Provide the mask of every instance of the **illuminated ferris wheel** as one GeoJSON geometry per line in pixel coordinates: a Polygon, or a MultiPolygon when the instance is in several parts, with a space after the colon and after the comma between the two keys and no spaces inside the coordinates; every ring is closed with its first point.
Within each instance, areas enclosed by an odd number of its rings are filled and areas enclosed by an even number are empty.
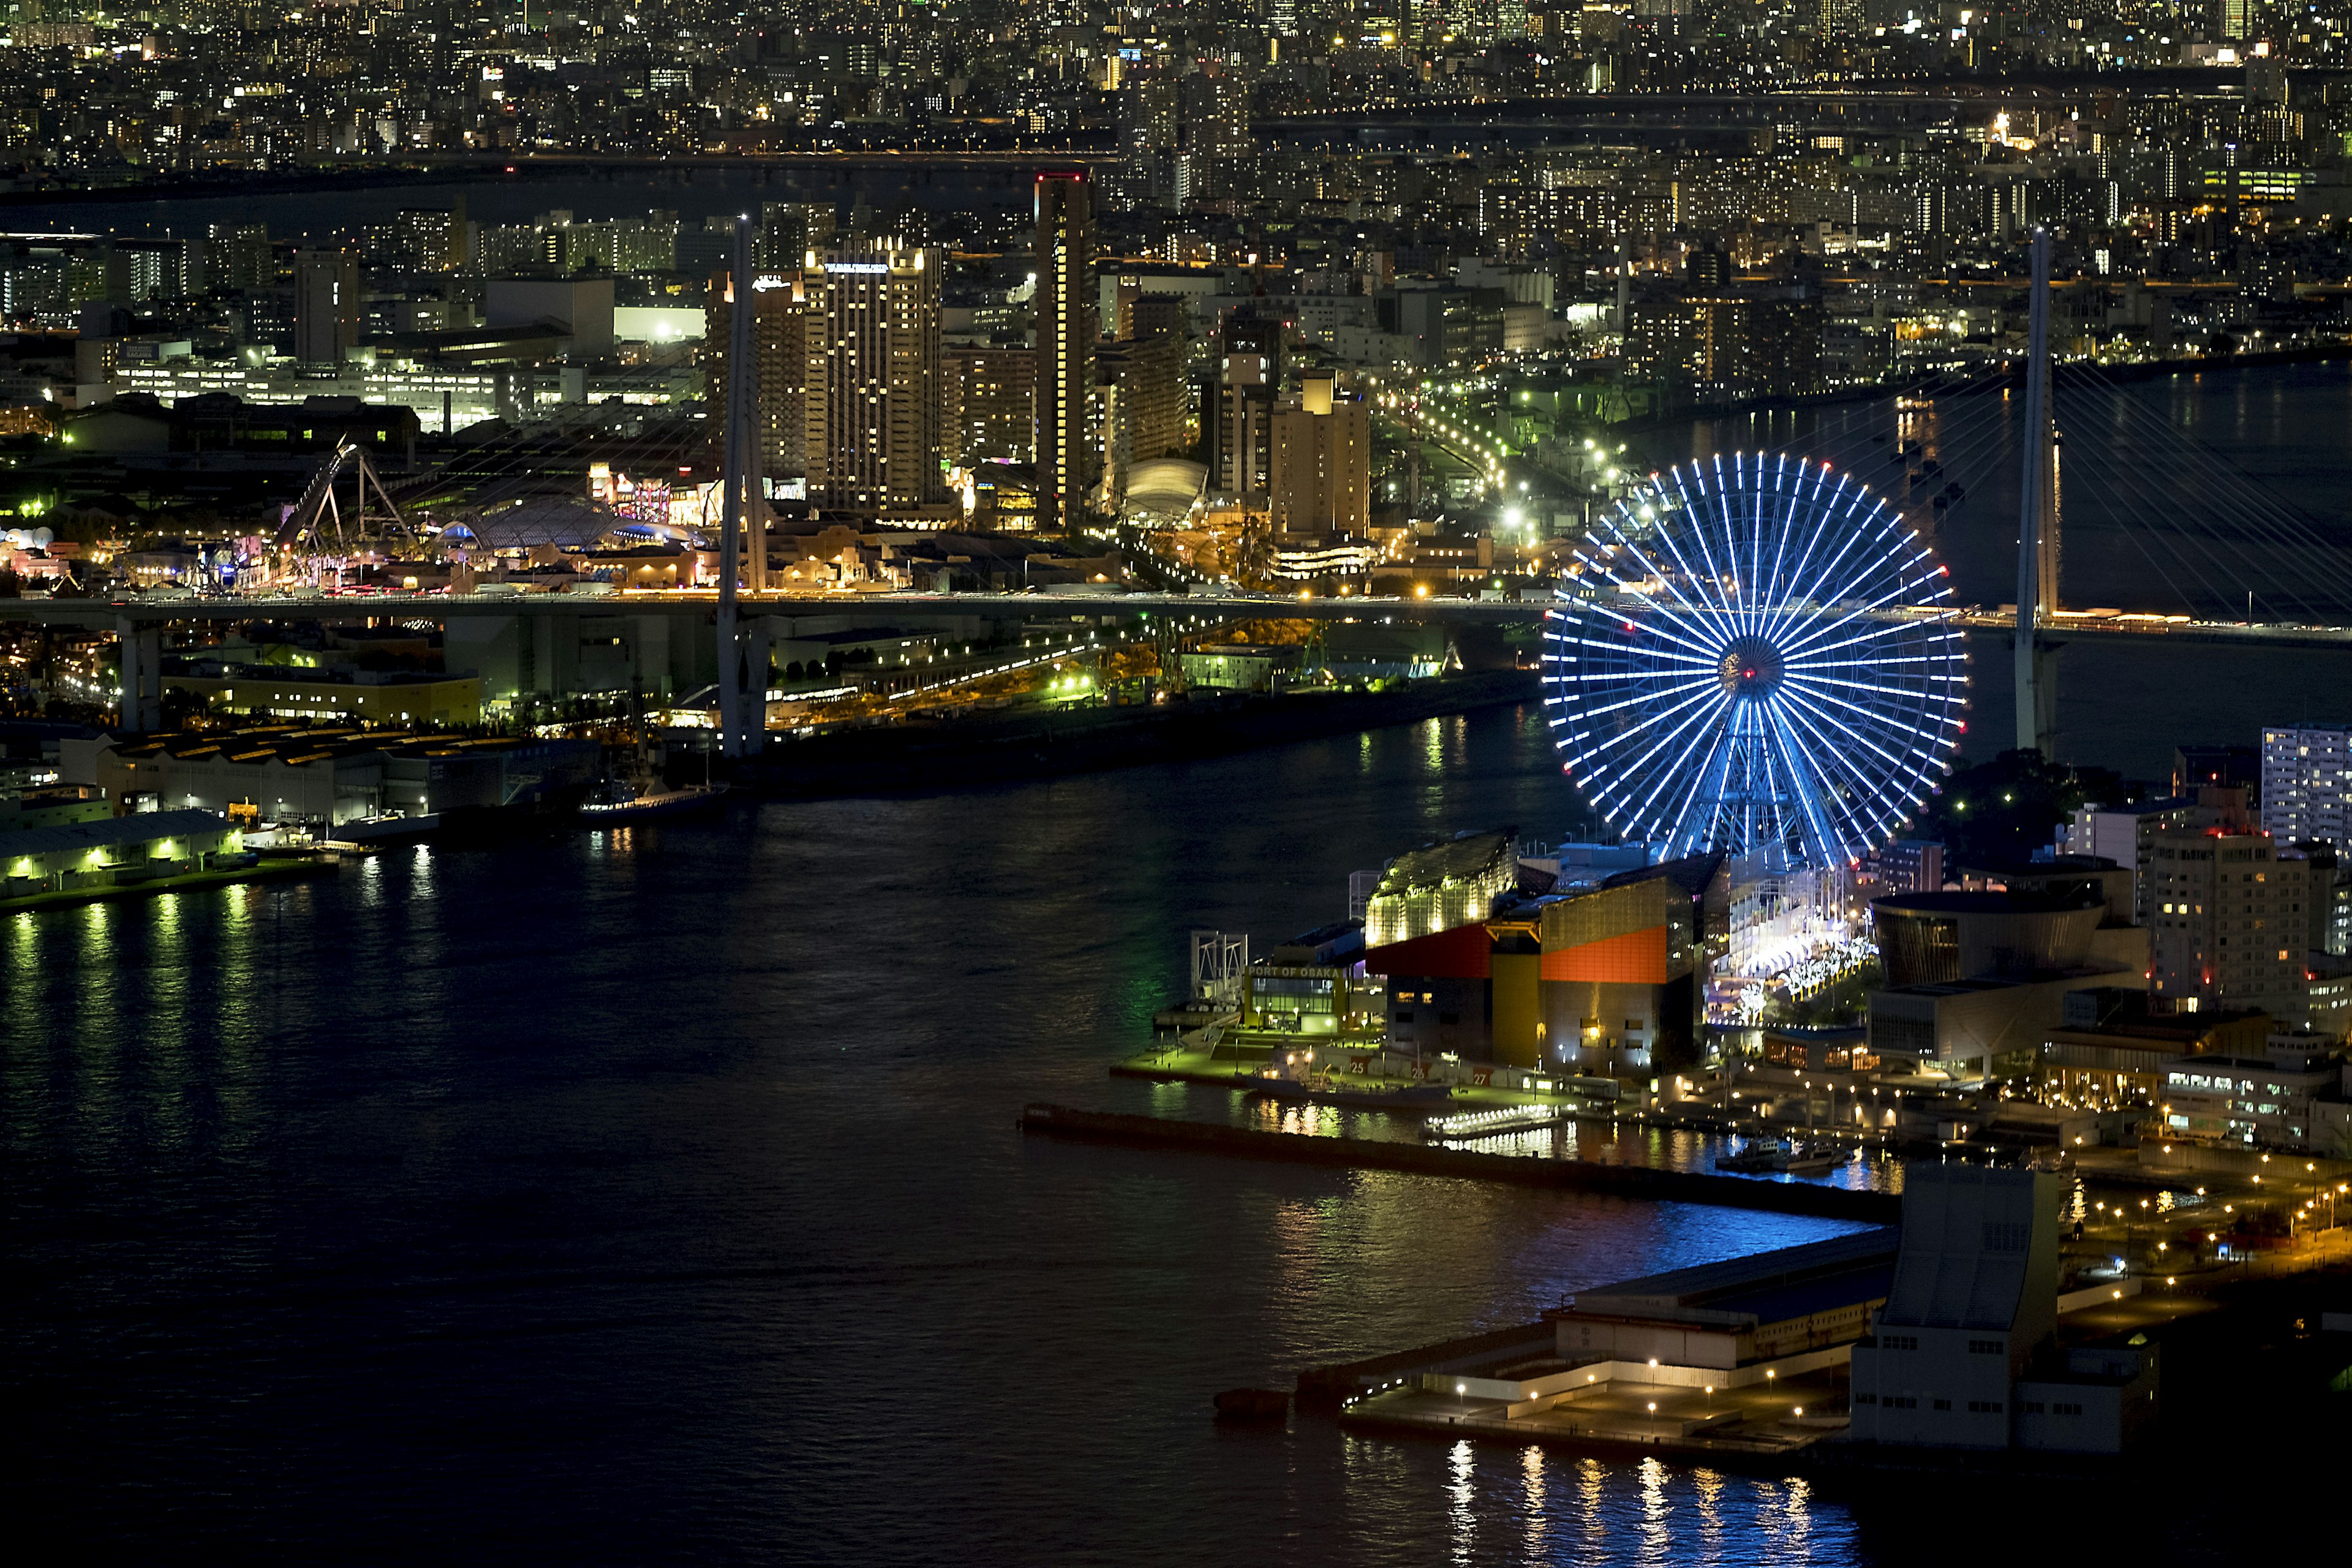
{"type": "Polygon", "coordinates": [[[1946,772],[1965,729],[1966,657],[1944,568],[1895,510],[1825,462],[1763,453],[1720,456],[1658,473],[1587,533],[1546,624],[1546,711],[1567,774],[1626,840],[1659,843],[1669,857],[1717,849],[1741,855],[1781,845],[1793,864],[1842,865],[1886,843],[1946,772]]]}

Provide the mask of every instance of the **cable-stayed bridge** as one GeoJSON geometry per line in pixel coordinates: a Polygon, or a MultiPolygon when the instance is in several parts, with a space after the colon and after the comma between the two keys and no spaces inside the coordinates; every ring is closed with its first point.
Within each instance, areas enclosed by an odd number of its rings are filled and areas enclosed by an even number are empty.
{"type": "MultiPolygon", "coordinates": [[[[2032,295],[2038,331],[2027,364],[1933,376],[1887,399],[1818,411],[1807,435],[1736,457],[1789,470],[1834,469],[1857,479],[1932,547],[2000,532],[2015,542],[2019,589],[2010,603],[1864,603],[1793,595],[1787,607],[1804,614],[1889,625],[1929,615],[1959,630],[2013,634],[2022,744],[2048,747],[2056,642],[2135,638],[2216,647],[2352,648],[2352,552],[2330,526],[2284,502],[2183,428],[2116,370],[2084,362],[2050,369],[2046,271],[2032,295]],[[2111,588],[2119,560],[2152,592],[2138,596],[2111,588]],[[2070,584],[2092,582],[2090,603],[2068,603],[2070,584]]],[[[667,617],[704,626],[751,617],[856,613],[893,622],[974,616],[1133,617],[1199,626],[1252,619],[1364,619],[1467,624],[1528,624],[1571,597],[1637,617],[1659,614],[1658,588],[1588,577],[1559,591],[1502,597],[1294,597],[1267,594],[1163,594],[1109,591],[859,595],[655,590],[595,593],[129,595],[110,598],[0,600],[0,621],[110,628],[122,638],[126,721],[152,718],[160,690],[161,630],[191,623],[383,620],[445,624],[483,616],[524,621],[615,616],[667,617]]],[[[532,437],[519,431],[511,455],[477,454],[529,468],[532,437]]]]}

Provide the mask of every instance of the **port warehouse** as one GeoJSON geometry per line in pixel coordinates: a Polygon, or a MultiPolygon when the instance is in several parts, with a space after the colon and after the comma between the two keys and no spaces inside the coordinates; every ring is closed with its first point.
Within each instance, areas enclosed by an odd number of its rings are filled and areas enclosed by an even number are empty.
{"type": "Polygon", "coordinates": [[[123,885],[153,877],[218,868],[230,862],[245,863],[239,827],[213,811],[184,808],[0,831],[0,858],[6,865],[5,896],[16,899],[42,893],[123,885]]]}
{"type": "Polygon", "coordinates": [[[2158,1411],[2158,1352],[2141,1334],[2124,1337],[2070,1312],[2113,1302],[2126,1292],[2105,1285],[2059,1293],[2059,1179],[2045,1173],[1915,1162],[1906,1167],[1903,1224],[1583,1290],[1534,1325],[1315,1373],[1301,1381],[1374,1422],[1449,1427],[1471,1415],[1485,1431],[1528,1438],[1614,1436],[1648,1443],[1777,1431],[1794,1447],[1846,1424],[1844,1441],[1883,1450],[1953,1449],[2120,1453],[2146,1439],[2158,1411]],[[1795,1428],[1781,1421],[1788,1400],[1807,1398],[1848,1409],[1828,1427],[1795,1428]]]}
{"type": "Polygon", "coordinates": [[[59,744],[59,770],[64,783],[101,790],[120,809],[135,816],[197,807],[233,820],[332,827],[355,820],[388,817],[444,817],[452,814],[556,802],[584,790],[594,779],[602,753],[595,741],[496,738],[285,725],[229,731],[210,731],[129,739],[68,739],[59,744]]]}

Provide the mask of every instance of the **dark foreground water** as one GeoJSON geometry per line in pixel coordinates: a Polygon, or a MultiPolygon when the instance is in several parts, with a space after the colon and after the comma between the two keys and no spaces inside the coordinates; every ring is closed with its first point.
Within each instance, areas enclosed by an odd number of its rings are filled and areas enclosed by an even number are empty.
{"type": "Polygon", "coordinates": [[[1191,925],[1285,933],[1340,913],[1346,874],[1441,829],[1509,821],[1538,833],[1566,812],[1532,715],[1497,712],[1204,763],[935,798],[740,807],[725,821],[625,837],[390,855],[327,881],[11,918],[0,931],[0,1207],[5,1494],[15,1531],[77,1543],[74,1553],[837,1563],[1902,1563],[2076,1541],[2163,1562],[2232,1549],[2232,1494],[2169,1496],[2162,1480],[2001,1494],[1999,1532],[1969,1486],[1854,1490],[1345,1435],[1318,1419],[1268,1432],[1213,1426],[1213,1391],[1527,1317],[1582,1285],[1832,1234],[1829,1222],[1023,1141],[1013,1118],[1032,1097],[1140,1108],[1187,1092],[1105,1079],[1178,978],[1191,925]]]}

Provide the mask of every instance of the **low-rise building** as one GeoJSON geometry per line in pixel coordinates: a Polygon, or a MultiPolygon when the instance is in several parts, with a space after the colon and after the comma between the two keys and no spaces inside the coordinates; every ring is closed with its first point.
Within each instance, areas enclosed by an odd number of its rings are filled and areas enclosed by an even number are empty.
{"type": "Polygon", "coordinates": [[[49,787],[0,796],[0,835],[32,828],[56,826],[100,820],[114,816],[112,807],[103,797],[77,787],[49,787]]]}
{"type": "Polygon", "coordinates": [[[280,720],[316,721],[357,720],[382,725],[473,726],[482,721],[481,682],[478,676],[362,669],[352,665],[301,668],[191,659],[163,674],[164,689],[187,691],[201,697],[208,707],[224,713],[280,720]]]}
{"type": "Polygon", "coordinates": [[[212,811],[183,809],[28,827],[0,836],[0,864],[5,867],[5,898],[22,898],[42,893],[122,885],[152,878],[214,868],[222,856],[242,854],[241,832],[236,825],[212,811]]]}
{"type": "Polygon", "coordinates": [[[2320,1101],[2339,1098],[2352,1084],[2352,1071],[2335,1054],[2332,1042],[2296,1031],[2273,1034],[2262,1055],[2181,1057],[2165,1063],[2160,1112],[2167,1137],[2221,1144],[2300,1152],[2319,1152],[2320,1101]]]}
{"type": "Polygon", "coordinates": [[[2094,868],[2061,892],[2027,888],[1911,894],[1873,901],[1875,934],[1889,984],[1868,997],[1869,1045],[1874,1055],[1936,1064],[1967,1077],[1984,1077],[2011,1067],[2029,1073],[2048,1032],[2063,1023],[2065,995],[2090,986],[2145,988],[2147,931],[2116,920],[2105,873],[2094,868]]]}
{"type": "Polygon", "coordinates": [[[1360,972],[1363,942],[1360,922],[1348,921],[1321,928],[1286,941],[1242,973],[1239,1028],[1312,1037],[1379,1035],[1386,991],[1381,982],[1360,972]]]}
{"type": "Polygon", "coordinates": [[[200,807],[241,824],[330,831],[350,822],[388,818],[441,818],[450,814],[557,805],[581,797],[596,774],[602,752],[594,741],[491,738],[352,729],[311,729],[289,725],[237,731],[193,731],[147,737],[65,742],[60,766],[68,782],[99,787],[120,809],[139,813],[200,807]]]}
{"type": "Polygon", "coordinates": [[[1662,1383],[1693,1382],[1694,1372],[1723,1384],[1721,1374],[1835,1350],[1859,1341],[1868,1330],[1872,1313],[1885,1303],[1895,1273],[1900,1232],[1885,1226],[1823,1241],[1682,1269],[1578,1292],[1570,1306],[1550,1313],[1559,1359],[1575,1368],[1598,1361],[1656,1366],[1662,1383]]]}
{"type": "Polygon", "coordinates": [[[2273,1024],[2268,1014],[2251,1009],[2163,1010],[2146,990],[2112,984],[2067,991],[2062,998],[2060,1023],[2043,1033],[2037,1066],[2039,1093],[2055,1106],[2097,1110],[2154,1109],[2159,1102],[2169,1061],[2183,1056],[2230,1055],[2260,1050],[2273,1024]]]}

